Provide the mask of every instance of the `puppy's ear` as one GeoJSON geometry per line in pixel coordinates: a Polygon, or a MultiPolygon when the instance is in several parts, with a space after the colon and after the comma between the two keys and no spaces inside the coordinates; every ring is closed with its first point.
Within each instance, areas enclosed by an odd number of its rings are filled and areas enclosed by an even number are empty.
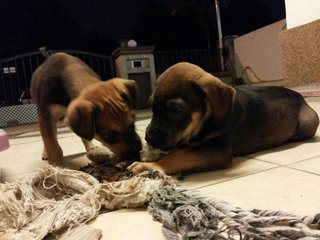
{"type": "Polygon", "coordinates": [[[92,140],[94,136],[95,132],[94,115],[94,107],[92,103],[86,100],[82,99],[76,99],[72,101],[68,107],[66,117],[69,124],[71,128],[76,134],[82,138],[89,140],[92,140]]]}
{"type": "Polygon", "coordinates": [[[204,81],[202,82],[201,86],[205,93],[206,97],[208,100],[208,104],[210,108],[212,117],[219,122],[223,122],[231,111],[233,106],[233,100],[235,92],[235,89],[230,86],[224,83],[216,77],[212,76],[213,77],[209,77],[204,81]]]}
{"type": "Polygon", "coordinates": [[[138,91],[138,87],[136,82],[133,80],[123,80],[124,86],[126,87],[127,91],[127,93],[122,93],[121,95],[125,101],[126,101],[130,108],[135,108],[136,103],[136,99],[138,91]]]}

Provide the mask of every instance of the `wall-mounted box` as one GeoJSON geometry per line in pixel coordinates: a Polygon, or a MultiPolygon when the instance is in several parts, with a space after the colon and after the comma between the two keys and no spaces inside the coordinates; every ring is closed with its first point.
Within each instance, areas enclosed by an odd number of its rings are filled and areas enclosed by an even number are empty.
{"type": "Polygon", "coordinates": [[[154,51],[154,46],[150,46],[146,47],[124,47],[118,48],[111,54],[115,62],[116,75],[121,78],[135,80],[139,88],[139,94],[137,95],[136,108],[141,109],[150,107],[149,98],[153,91],[154,91],[156,79],[153,51],[154,51]]]}

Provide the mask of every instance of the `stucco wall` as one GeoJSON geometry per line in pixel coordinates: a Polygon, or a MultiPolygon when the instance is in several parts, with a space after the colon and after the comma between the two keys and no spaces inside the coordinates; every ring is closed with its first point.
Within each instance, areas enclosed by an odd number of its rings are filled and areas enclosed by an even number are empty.
{"type": "Polygon", "coordinates": [[[304,87],[308,86],[311,88],[320,88],[320,57],[319,53],[320,45],[319,38],[320,40],[320,19],[307,24],[283,31],[280,35],[280,40],[282,52],[283,71],[283,75],[285,86],[290,87],[304,87]]]}

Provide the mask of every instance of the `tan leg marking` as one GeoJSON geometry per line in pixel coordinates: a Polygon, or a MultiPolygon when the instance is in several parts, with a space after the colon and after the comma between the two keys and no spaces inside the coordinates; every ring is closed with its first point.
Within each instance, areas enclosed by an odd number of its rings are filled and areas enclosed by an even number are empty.
{"type": "Polygon", "coordinates": [[[183,172],[191,172],[204,171],[208,170],[225,168],[230,166],[232,162],[232,157],[229,151],[224,151],[227,149],[205,149],[201,151],[194,151],[191,149],[177,149],[167,155],[165,155],[156,162],[136,162],[129,166],[128,170],[136,174],[146,170],[161,170],[168,174],[175,174],[183,172]]]}

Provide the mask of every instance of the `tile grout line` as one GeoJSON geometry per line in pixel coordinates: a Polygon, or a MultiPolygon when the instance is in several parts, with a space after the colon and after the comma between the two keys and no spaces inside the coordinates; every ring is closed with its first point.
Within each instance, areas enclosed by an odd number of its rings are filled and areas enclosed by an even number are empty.
{"type": "Polygon", "coordinates": [[[304,159],[302,159],[296,162],[287,164],[283,166],[287,166],[298,163],[305,161],[306,161],[320,157],[320,155],[318,155],[304,159]]]}
{"type": "Polygon", "coordinates": [[[299,171],[310,174],[317,176],[320,176],[320,174],[318,173],[311,172],[306,170],[301,169],[291,166],[292,165],[299,163],[300,163],[314,159],[318,158],[319,156],[320,158],[320,155],[316,155],[316,156],[305,159],[292,163],[291,163],[283,166],[289,169],[293,169],[294,170],[299,171]]]}
{"type": "Polygon", "coordinates": [[[209,184],[204,186],[193,188],[199,190],[200,189],[211,186],[226,182],[231,181],[242,178],[249,176],[251,176],[259,173],[266,172],[270,170],[273,170],[281,167],[282,166],[275,165],[275,166],[270,168],[254,172],[242,175],[241,175],[238,177],[231,178],[215,183],[209,184]]]}
{"type": "Polygon", "coordinates": [[[286,168],[293,170],[295,170],[301,172],[310,174],[315,176],[319,176],[320,178],[320,174],[319,174],[312,172],[300,169],[288,166],[286,168]]]}
{"type": "MultiPolygon", "coordinates": [[[[41,142],[42,144],[42,140],[40,134],[39,136],[35,136],[35,137],[39,137],[39,140],[35,141],[37,140],[30,141],[28,142],[16,143],[12,144],[10,143],[11,146],[16,146],[26,144],[38,142],[41,142]]],[[[62,139],[74,137],[81,138],[75,135],[71,135],[73,136],[59,136],[58,139],[59,142],[59,139],[62,139]]],[[[9,143],[10,141],[11,140],[17,140],[15,139],[10,139],[9,137],[9,143]]],[[[64,133],[67,134],[73,133],[71,132],[69,133],[64,133]]]]}
{"type": "Polygon", "coordinates": [[[249,159],[251,160],[255,160],[263,162],[280,166],[285,167],[289,166],[293,164],[299,163],[301,162],[310,160],[315,158],[320,157],[320,155],[318,155],[304,159],[299,160],[295,162],[290,163],[282,165],[277,163],[271,162],[267,160],[257,158],[247,157],[244,156],[244,157],[249,159]]]}
{"type": "Polygon", "coordinates": [[[266,163],[271,164],[278,166],[283,166],[283,165],[276,163],[261,159],[257,158],[242,156],[244,157],[251,160],[254,160],[266,163]]]}

